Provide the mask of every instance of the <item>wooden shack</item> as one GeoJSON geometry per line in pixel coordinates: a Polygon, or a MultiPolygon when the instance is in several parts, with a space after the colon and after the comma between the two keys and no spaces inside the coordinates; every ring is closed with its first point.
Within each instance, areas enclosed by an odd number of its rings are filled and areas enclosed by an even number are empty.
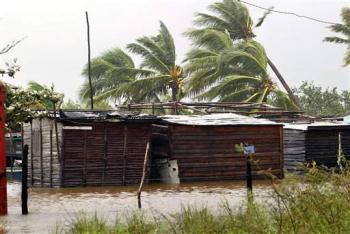
{"type": "Polygon", "coordinates": [[[316,165],[328,167],[338,167],[338,162],[339,146],[343,152],[346,159],[350,160],[350,125],[342,122],[314,122],[316,123],[302,124],[286,124],[284,128],[284,165],[286,170],[292,172],[301,172],[303,169],[299,166],[306,163],[316,163],[316,165]]]}
{"type": "MultiPolygon", "coordinates": [[[[166,164],[178,175],[180,182],[189,181],[234,180],[240,180],[246,178],[246,170],[247,156],[239,152],[235,149],[235,144],[245,143],[255,147],[253,174],[255,178],[262,177],[257,171],[268,170],[279,178],[283,177],[283,125],[266,120],[252,118],[235,114],[211,114],[213,115],[193,116],[165,116],[162,120],[160,124],[154,126],[152,141],[152,146],[153,164],[166,164]]],[[[160,174],[152,173],[154,179],[160,174]]]]}
{"type": "Polygon", "coordinates": [[[122,185],[139,183],[142,176],[143,164],[147,142],[150,141],[152,127],[155,117],[151,116],[127,115],[119,112],[105,111],[60,111],[60,115],[57,119],[57,130],[58,142],[56,139],[55,119],[53,117],[34,119],[31,123],[24,126],[24,144],[28,144],[29,148],[28,164],[29,166],[28,171],[29,175],[28,179],[29,185],[37,187],[62,187],[85,186],[122,185]]]}
{"type": "Polygon", "coordinates": [[[315,161],[319,165],[323,165],[327,167],[335,167],[338,165],[337,163],[339,148],[340,146],[347,160],[350,160],[350,125],[341,123],[336,124],[332,123],[334,124],[309,125],[306,135],[306,161],[309,162],[315,161]]]}
{"type": "Polygon", "coordinates": [[[305,141],[307,128],[307,124],[286,124],[284,127],[284,169],[289,172],[293,172],[300,173],[303,171],[303,166],[306,161],[305,150],[305,141]]]}

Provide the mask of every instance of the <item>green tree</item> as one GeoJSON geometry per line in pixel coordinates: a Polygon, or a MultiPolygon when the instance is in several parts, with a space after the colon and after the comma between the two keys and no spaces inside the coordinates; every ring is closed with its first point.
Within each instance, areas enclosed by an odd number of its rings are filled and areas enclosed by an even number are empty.
{"type": "MultiPolygon", "coordinates": [[[[237,0],[223,0],[223,1],[214,3],[208,7],[210,14],[204,13],[199,13],[196,15],[195,24],[200,28],[195,28],[190,30],[187,34],[191,38],[200,34],[206,34],[206,30],[216,30],[222,32],[227,32],[232,40],[239,43],[243,40],[244,41],[249,41],[255,37],[255,34],[253,32],[253,22],[251,18],[248,10],[246,6],[237,0]]],[[[287,92],[291,100],[298,106],[299,104],[297,99],[288,85],[276,67],[268,57],[267,62],[276,75],[279,80],[287,92]]],[[[266,14],[259,20],[259,22],[256,26],[260,26],[264,20],[267,14],[266,14]]],[[[211,43],[215,46],[216,41],[210,41],[209,37],[205,44],[211,43]]],[[[201,44],[193,43],[198,47],[202,46],[201,44]]]]}
{"type": "Polygon", "coordinates": [[[176,101],[180,100],[182,93],[182,84],[184,76],[182,67],[176,64],[176,53],[174,41],[172,36],[164,23],[160,21],[160,29],[158,35],[154,36],[145,36],[137,39],[135,43],[128,44],[127,47],[131,52],[141,57],[142,61],[140,66],[141,70],[138,72],[139,78],[129,84],[128,91],[134,94],[138,93],[139,97],[137,101],[140,101],[150,99],[159,99],[159,96],[167,93],[168,89],[171,89],[172,97],[172,101],[176,101]]]}
{"type": "Polygon", "coordinates": [[[289,109],[296,108],[285,93],[279,90],[277,86],[272,80],[267,71],[267,60],[265,51],[262,45],[252,39],[239,42],[234,44],[228,32],[209,29],[190,31],[189,35],[196,45],[200,45],[200,47],[190,50],[187,56],[185,70],[190,73],[189,90],[189,94],[201,99],[224,101],[237,101],[262,103],[267,101],[269,95],[274,95],[278,100],[280,105],[289,109]]]}
{"type": "Polygon", "coordinates": [[[31,81],[26,89],[21,88],[15,89],[7,87],[7,93],[5,105],[6,111],[7,129],[14,129],[22,123],[31,121],[35,117],[47,115],[49,110],[54,110],[54,105],[59,106],[63,99],[63,95],[59,93],[55,92],[53,87],[50,88],[44,85],[40,85],[38,82],[31,81]]]}
{"type": "Polygon", "coordinates": [[[335,43],[344,44],[348,47],[344,58],[345,66],[350,64],[350,9],[348,6],[347,8],[343,8],[341,13],[343,24],[339,24],[331,25],[330,27],[332,31],[338,33],[342,33],[343,37],[334,36],[332,37],[327,37],[326,36],[325,41],[335,43]]]}
{"type": "Polygon", "coordinates": [[[337,88],[328,88],[324,89],[320,86],[315,85],[313,82],[308,82],[304,81],[300,87],[294,89],[294,91],[298,96],[303,109],[306,113],[312,116],[319,117],[340,117],[346,115],[350,110],[350,93],[347,91],[338,92],[337,88]]]}

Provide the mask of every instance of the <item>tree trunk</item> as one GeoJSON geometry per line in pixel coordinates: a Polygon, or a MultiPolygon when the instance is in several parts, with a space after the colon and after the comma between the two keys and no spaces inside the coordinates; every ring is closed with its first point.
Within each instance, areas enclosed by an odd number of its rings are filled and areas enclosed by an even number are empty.
{"type": "Polygon", "coordinates": [[[177,107],[177,94],[178,88],[176,84],[173,84],[172,87],[172,101],[175,102],[175,107],[173,108],[176,108],[172,110],[172,113],[176,115],[178,114],[177,107]]]}
{"type": "Polygon", "coordinates": [[[300,103],[298,99],[293,93],[286,81],[285,81],[283,77],[276,67],[268,57],[267,56],[269,66],[270,66],[273,71],[283,86],[284,88],[287,92],[289,97],[293,102],[299,109],[300,110],[302,110],[300,103]]]}
{"type": "Polygon", "coordinates": [[[177,101],[177,86],[176,85],[172,85],[172,101],[175,102],[177,101]]]}

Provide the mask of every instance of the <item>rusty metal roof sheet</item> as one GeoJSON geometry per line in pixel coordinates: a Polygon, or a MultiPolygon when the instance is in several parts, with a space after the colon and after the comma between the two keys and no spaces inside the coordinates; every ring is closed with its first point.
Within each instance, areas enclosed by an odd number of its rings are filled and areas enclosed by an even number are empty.
{"type": "Polygon", "coordinates": [[[109,120],[113,121],[114,120],[127,121],[140,120],[138,121],[147,120],[155,120],[158,118],[155,116],[151,115],[137,114],[126,112],[122,112],[113,110],[109,111],[92,111],[72,110],[60,110],[59,113],[60,120],[82,121],[109,121],[109,120]]]}
{"type": "Polygon", "coordinates": [[[210,126],[219,126],[242,125],[282,125],[284,124],[274,122],[264,119],[259,119],[245,116],[231,113],[226,113],[224,114],[198,115],[190,115],[192,116],[184,115],[168,115],[161,117],[162,121],[167,123],[183,125],[189,125],[210,126]]]}

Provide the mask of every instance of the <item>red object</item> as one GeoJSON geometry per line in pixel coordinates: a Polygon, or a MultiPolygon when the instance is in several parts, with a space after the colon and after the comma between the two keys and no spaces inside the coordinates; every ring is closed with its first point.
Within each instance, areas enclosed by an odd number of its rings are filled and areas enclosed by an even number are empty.
{"type": "Polygon", "coordinates": [[[3,84],[0,83],[0,215],[6,215],[7,213],[7,189],[6,168],[6,151],[5,146],[6,148],[5,141],[5,106],[4,106],[6,95],[6,89],[3,84]]]}

